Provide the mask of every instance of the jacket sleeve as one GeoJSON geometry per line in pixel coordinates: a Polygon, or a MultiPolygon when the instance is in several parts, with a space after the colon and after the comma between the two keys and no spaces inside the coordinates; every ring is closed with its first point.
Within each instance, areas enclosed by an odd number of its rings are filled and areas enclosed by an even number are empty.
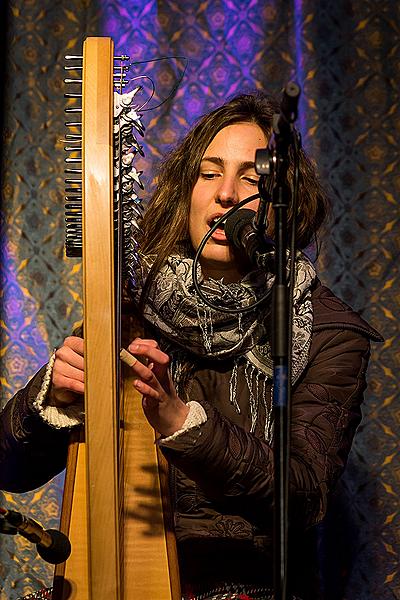
{"type": "MultiPolygon", "coordinates": [[[[290,512],[292,524],[311,525],[321,520],[325,513],[328,493],[343,470],[350,450],[355,431],[361,419],[360,407],[366,385],[365,374],[369,356],[369,340],[362,335],[349,330],[331,330],[314,333],[309,364],[292,393],[290,480],[290,512]]],[[[245,505],[247,510],[263,513],[266,517],[272,507],[274,470],[273,449],[268,443],[232,423],[210,405],[205,405],[208,418],[206,423],[179,436],[172,447],[161,448],[167,459],[203,488],[207,495],[215,500],[245,505]]]]}
{"type": "Polygon", "coordinates": [[[35,488],[48,481],[65,467],[68,441],[69,429],[57,429],[47,424],[39,415],[33,404],[40,390],[46,369],[46,365],[7,403],[0,415],[0,488],[12,492],[24,492],[35,488]]]}

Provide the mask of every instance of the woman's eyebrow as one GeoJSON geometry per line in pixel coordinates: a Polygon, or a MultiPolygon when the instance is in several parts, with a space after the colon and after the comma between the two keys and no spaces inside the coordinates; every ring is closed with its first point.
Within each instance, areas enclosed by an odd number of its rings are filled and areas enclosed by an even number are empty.
{"type": "Polygon", "coordinates": [[[219,157],[209,156],[204,156],[201,161],[201,163],[206,162],[210,162],[222,167],[224,166],[224,161],[223,159],[219,157]]]}
{"type": "MultiPolygon", "coordinates": [[[[225,163],[224,159],[220,157],[212,156],[204,156],[202,159],[201,163],[206,162],[210,162],[216,164],[217,166],[224,167],[225,163]]],[[[254,169],[255,165],[254,161],[243,161],[237,166],[239,166],[239,170],[244,171],[248,169],[254,169]]]]}

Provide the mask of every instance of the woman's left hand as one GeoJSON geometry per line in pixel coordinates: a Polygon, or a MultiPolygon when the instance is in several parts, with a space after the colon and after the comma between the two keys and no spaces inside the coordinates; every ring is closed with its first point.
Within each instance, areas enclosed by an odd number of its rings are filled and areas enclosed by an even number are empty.
{"type": "Polygon", "coordinates": [[[131,367],[137,378],[134,382],[134,386],[142,395],[142,404],[145,415],[150,424],[163,436],[171,435],[180,429],[185,421],[190,408],[178,397],[168,369],[170,360],[168,355],[161,351],[155,340],[137,338],[130,343],[128,351],[135,356],[147,359],[147,366],[138,360],[131,367]]]}

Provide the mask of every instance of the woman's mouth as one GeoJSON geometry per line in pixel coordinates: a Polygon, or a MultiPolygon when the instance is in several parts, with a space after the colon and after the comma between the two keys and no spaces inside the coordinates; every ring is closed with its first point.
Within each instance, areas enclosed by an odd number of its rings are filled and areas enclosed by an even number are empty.
{"type": "MultiPolygon", "coordinates": [[[[224,222],[222,222],[215,230],[211,235],[210,237],[215,241],[228,243],[224,230],[224,222]]],[[[208,223],[208,227],[209,225],[210,229],[214,227],[216,223],[221,217],[223,215],[219,215],[215,217],[213,217],[208,223]]]]}

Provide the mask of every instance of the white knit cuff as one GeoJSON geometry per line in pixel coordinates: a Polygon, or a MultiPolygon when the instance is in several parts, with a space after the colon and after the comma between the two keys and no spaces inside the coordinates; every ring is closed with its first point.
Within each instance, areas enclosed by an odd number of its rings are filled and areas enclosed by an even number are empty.
{"type": "Polygon", "coordinates": [[[75,403],[65,408],[62,408],[46,404],[48,392],[50,387],[53,368],[55,361],[55,354],[56,350],[54,350],[47,365],[46,371],[42,383],[40,390],[33,404],[34,407],[45,422],[56,428],[60,428],[73,427],[84,423],[84,410],[83,397],[81,402],[75,403]]]}
{"type": "Polygon", "coordinates": [[[190,401],[186,404],[189,408],[189,412],[184,423],[183,422],[182,428],[177,431],[173,434],[167,437],[160,439],[159,442],[162,445],[170,441],[174,441],[177,437],[191,429],[195,427],[199,426],[207,421],[207,415],[202,405],[195,401],[190,401]]]}

